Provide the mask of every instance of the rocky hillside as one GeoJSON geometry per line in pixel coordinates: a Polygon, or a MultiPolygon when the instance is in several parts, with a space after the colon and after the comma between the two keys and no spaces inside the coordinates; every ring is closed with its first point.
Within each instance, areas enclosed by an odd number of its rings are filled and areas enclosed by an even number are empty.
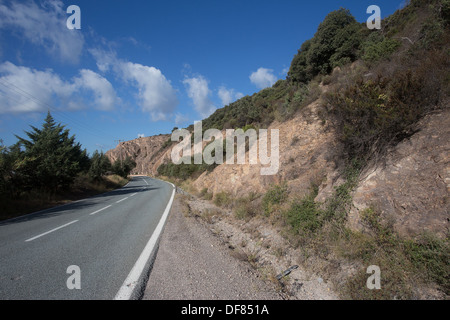
{"type": "MultiPolygon", "coordinates": [[[[450,193],[450,110],[446,109],[427,115],[417,125],[417,132],[394,147],[382,162],[373,163],[365,168],[361,174],[353,194],[353,201],[348,218],[350,227],[357,229],[362,227],[359,213],[370,206],[375,206],[394,223],[396,230],[405,235],[414,236],[425,230],[436,232],[445,237],[449,230],[450,193]]],[[[292,118],[282,123],[275,121],[267,129],[279,129],[280,138],[280,169],[278,174],[266,176],[260,174],[261,165],[218,165],[212,172],[205,171],[191,183],[198,190],[206,189],[214,195],[223,192],[242,197],[251,193],[265,193],[272,185],[286,182],[292,195],[301,198],[309,192],[311,185],[318,185],[317,202],[323,202],[330,196],[335,188],[343,182],[341,162],[338,156],[338,137],[333,127],[324,123],[320,114],[320,102],[316,101],[306,107],[292,118]]],[[[166,143],[171,135],[159,135],[122,142],[114,149],[110,150],[105,154],[113,161],[128,156],[135,160],[137,165],[132,174],[158,175],[157,170],[161,164],[170,161],[170,153],[174,145],[166,143]]]]}
{"type": "Polygon", "coordinates": [[[261,165],[202,165],[195,167],[180,164],[174,171],[170,159],[170,151],[175,145],[169,141],[171,135],[163,135],[124,142],[106,153],[111,160],[127,155],[135,159],[137,166],[133,173],[165,176],[198,194],[232,210],[238,219],[266,219],[268,224],[276,226],[294,243],[333,263],[336,269],[342,261],[357,261],[352,266],[374,261],[389,271],[386,280],[391,291],[377,294],[355,289],[355,283],[366,276],[363,269],[356,271],[343,286],[348,289],[344,297],[357,298],[424,297],[412,289],[419,281],[435,283],[442,292],[450,293],[448,262],[450,255],[448,243],[450,215],[450,175],[449,42],[449,24],[450,2],[446,0],[416,0],[383,21],[383,30],[370,32],[344,10],[331,13],[319,27],[314,38],[304,43],[292,62],[288,78],[250,97],[245,97],[217,111],[203,122],[203,129],[279,129],[280,168],[277,174],[266,176],[260,174],[261,165]],[[326,50],[321,47],[331,35],[333,47],[326,50]],[[405,275],[418,273],[422,276],[405,279],[405,275]],[[392,262],[401,268],[392,267],[392,262]]]}
{"type": "Polygon", "coordinates": [[[136,166],[131,173],[155,176],[157,167],[160,165],[164,158],[164,147],[171,135],[156,135],[158,136],[144,137],[129,141],[121,142],[113,149],[107,151],[106,154],[113,164],[116,160],[124,159],[128,156],[136,162],[136,166]]]}

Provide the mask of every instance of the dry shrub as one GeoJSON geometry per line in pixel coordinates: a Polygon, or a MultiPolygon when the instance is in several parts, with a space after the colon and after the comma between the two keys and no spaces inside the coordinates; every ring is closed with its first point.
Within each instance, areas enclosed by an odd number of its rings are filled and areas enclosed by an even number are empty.
{"type": "Polygon", "coordinates": [[[339,131],[345,154],[349,159],[356,158],[368,159],[376,154],[383,153],[389,145],[394,145],[403,139],[412,135],[415,131],[414,125],[428,112],[437,108],[447,88],[445,82],[448,65],[447,53],[436,51],[426,53],[420,60],[414,59],[408,59],[398,66],[391,76],[377,75],[372,79],[367,80],[364,76],[360,76],[353,82],[341,90],[337,89],[326,95],[327,107],[339,131]]]}

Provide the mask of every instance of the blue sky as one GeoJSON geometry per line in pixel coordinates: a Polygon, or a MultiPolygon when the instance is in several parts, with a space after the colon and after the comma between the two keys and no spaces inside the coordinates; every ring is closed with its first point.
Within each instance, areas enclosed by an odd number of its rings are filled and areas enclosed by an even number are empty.
{"type": "Polygon", "coordinates": [[[0,137],[6,146],[17,142],[14,133],[22,137],[31,124],[39,128],[49,109],[57,121],[67,126],[81,144],[91,153],[96,149],[106,151],[117,144],[116,140],[131,140],[141,135],[148,136],[171,132],[173,127],[185,127],[197,120],[203,119],[214,111],[245,95],[251,95],[279,79],[284,79],[293,57],[302,43],[313,36],[319,24],[328,13],[341,7],[348,8],[358,21],[365,22],[369,16],[366,12],[368,6],[376,3],[381,9],[384,18],[404,5],[405,0],[344,0],[340,1],[260,0],[213,0],[155,1],[151,0],[81,1],[44,0],[14,1],[0,0],[0,137]],[[78,5],[81,10],[81,30],[69,30],[65,24],[70,14],[65,12],[70,5],[78,5]]]}

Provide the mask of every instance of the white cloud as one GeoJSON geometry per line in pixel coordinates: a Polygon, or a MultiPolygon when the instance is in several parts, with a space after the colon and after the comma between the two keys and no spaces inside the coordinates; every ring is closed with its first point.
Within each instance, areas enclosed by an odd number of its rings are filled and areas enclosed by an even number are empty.
{"type": "Polygon", "coordinates": [[[213,113],[216,109],[209,97],[210,97],[211,93],[210,89],[209,89],[207,80],[201,76],[196,76],[198,77],[186,78],[183,82],[187,87],[188,96],[192,99],[196,110],[201,116],[206,118],[213,113]]]}
{"type": "Polygon", "coordinates": [[[80,105],[92,105],[94,108],[102,110],[111,110],[117,101],[115,92],[110,82],[96,73],[90,70],[84,69],[80,71],[80,75],[70,81],[66,81],[49,69],[42,71],[15,65],[10,62],[5,62],[0,65],[0,113],[22,113],[39,112],[48,110],[50,106],[55,108],[55,101],[67,108],[79,108],[80,105]],[[92,93],[94,97],[94,103],[83,99],[82,90],[88,93],[92,93]]]}
{"type": "Polygon", "coordinates": [[[110,70],[111,66],[117,66],[118,59],[115,52],[111,51],[106,51],[94,48],[88,50],[91,55],[93,56],[96,61],[97,66],[100,71],[102,72],[106,72],[110,70]]]}
{"type": "Polygon", "coordinates": [[[252,73],[250,77],[251,82],[259,88],[262,89],[272,86],[277,80],[276,76],[273,74],[273,70],[260,67],[257,71],[252,73]]]}
{"type": "Polygon", "coordinates": [[[92,91],[94,95],[95,106],[100,110],[107,111],[112,110],[118,101],[115,91],[112,85],[108,80],[96,73],[90,70],[82,69],[80,72],[80,77],[75,80],[75,84],[77,87],[86,89],[92,91]]]}
{"type": "Polygon", "coordinates": [[[145,134],[138,133],[137,137],[138,135],[138,138],[144,138],[145,136],[145,134]]]}
{"type": "Polygon", "coordinates": [[[172,86],[170,81],[164,76],[160,70],[154,67],[147,66],[127,61],[117,58],[116,53],[112,51],[106,51],[98,49],[90,49],[89,51],[95,59],[99,70],[103,72],[112,71],[121,79],[135,86],[138,90],[137,97],[139,101],[139,105],[142,111],[150,113],[153,121],[167,120],[169,115],[172,115],[178,103],[176,90],[172,86]]]}
{"type": "Polygon", "coordinates": [[[235,90],[233,89],[228,89],[222,86],[223,87],[220,87],[218,91],[218,95],[221,100],[223,106],[229,105],[231,103],[243,97],[244,96],[243,94],[239,92],[235,92],[235,90]]]}
{"type": "Polygon", "coordinates": [[[120,66],[122,74],[126,79],[135,83],[139,90],[138,96],[142,110],[151,114],[153,121],[166,120],[168,114],[172,114],[178,103],[178,101],[175,90],[159,69],[154,68],[131,62],[123,62],[120,66]]]}
{"type": "Polygon", "coordinates": [[[63,81],[58,75],[54,74],[52,70],[40,71],[24,67],[17,66],[9,62],[6,62],[0,65],[0,74],[4,74],[0,79],[0,89],[2,93],[0,96],[0,113],[20,113],[44,111],[48,109],[48,105],[52,105],[52,97],[55,95],[62,99],[67,98],[74,93],[74,87],[68,83],[63,81]]]}
{"type": "Polygon", "coordinates": [[[69,30],[66,25],[66,21],[68,17],[63,2],[59,0],[45,0],[39,7],[35,2],[31,1],[24,3],[11,2],[10,7],[0,3],[0,29],[9,29],[19,33],[32,43],[43,47],[50,54],[58,57],[63,61],[74,63],[79,61],[84,43],[83,33],[78,30],[69,30]]]}

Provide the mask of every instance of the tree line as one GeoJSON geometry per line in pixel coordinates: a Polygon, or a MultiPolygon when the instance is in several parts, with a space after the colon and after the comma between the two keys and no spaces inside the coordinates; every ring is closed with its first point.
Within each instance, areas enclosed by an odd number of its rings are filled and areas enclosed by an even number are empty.
{"type": "Polygon", "coordinates": [[[63,125],[56,123],[49,111],[41,128],[31,126],[31,130],[25,132],[27,139],[16,135],[18,140],[14,145],[7,147],[0,145],[0,194],[5,196],[18,197],[23,193],[33,190],[37,190],[56,194],[69,189],[78,175],[85,174],[90,180],[100,180],[105,174],[116,174],[126,178],[136,164],[128,157],[123,161],[118,160],[113,163],[101,152],[96,151],[90,157],[86,150],[82,148],[81,144],[75,141],[75,135],[70,135],[69,130],[63,125]]]}

